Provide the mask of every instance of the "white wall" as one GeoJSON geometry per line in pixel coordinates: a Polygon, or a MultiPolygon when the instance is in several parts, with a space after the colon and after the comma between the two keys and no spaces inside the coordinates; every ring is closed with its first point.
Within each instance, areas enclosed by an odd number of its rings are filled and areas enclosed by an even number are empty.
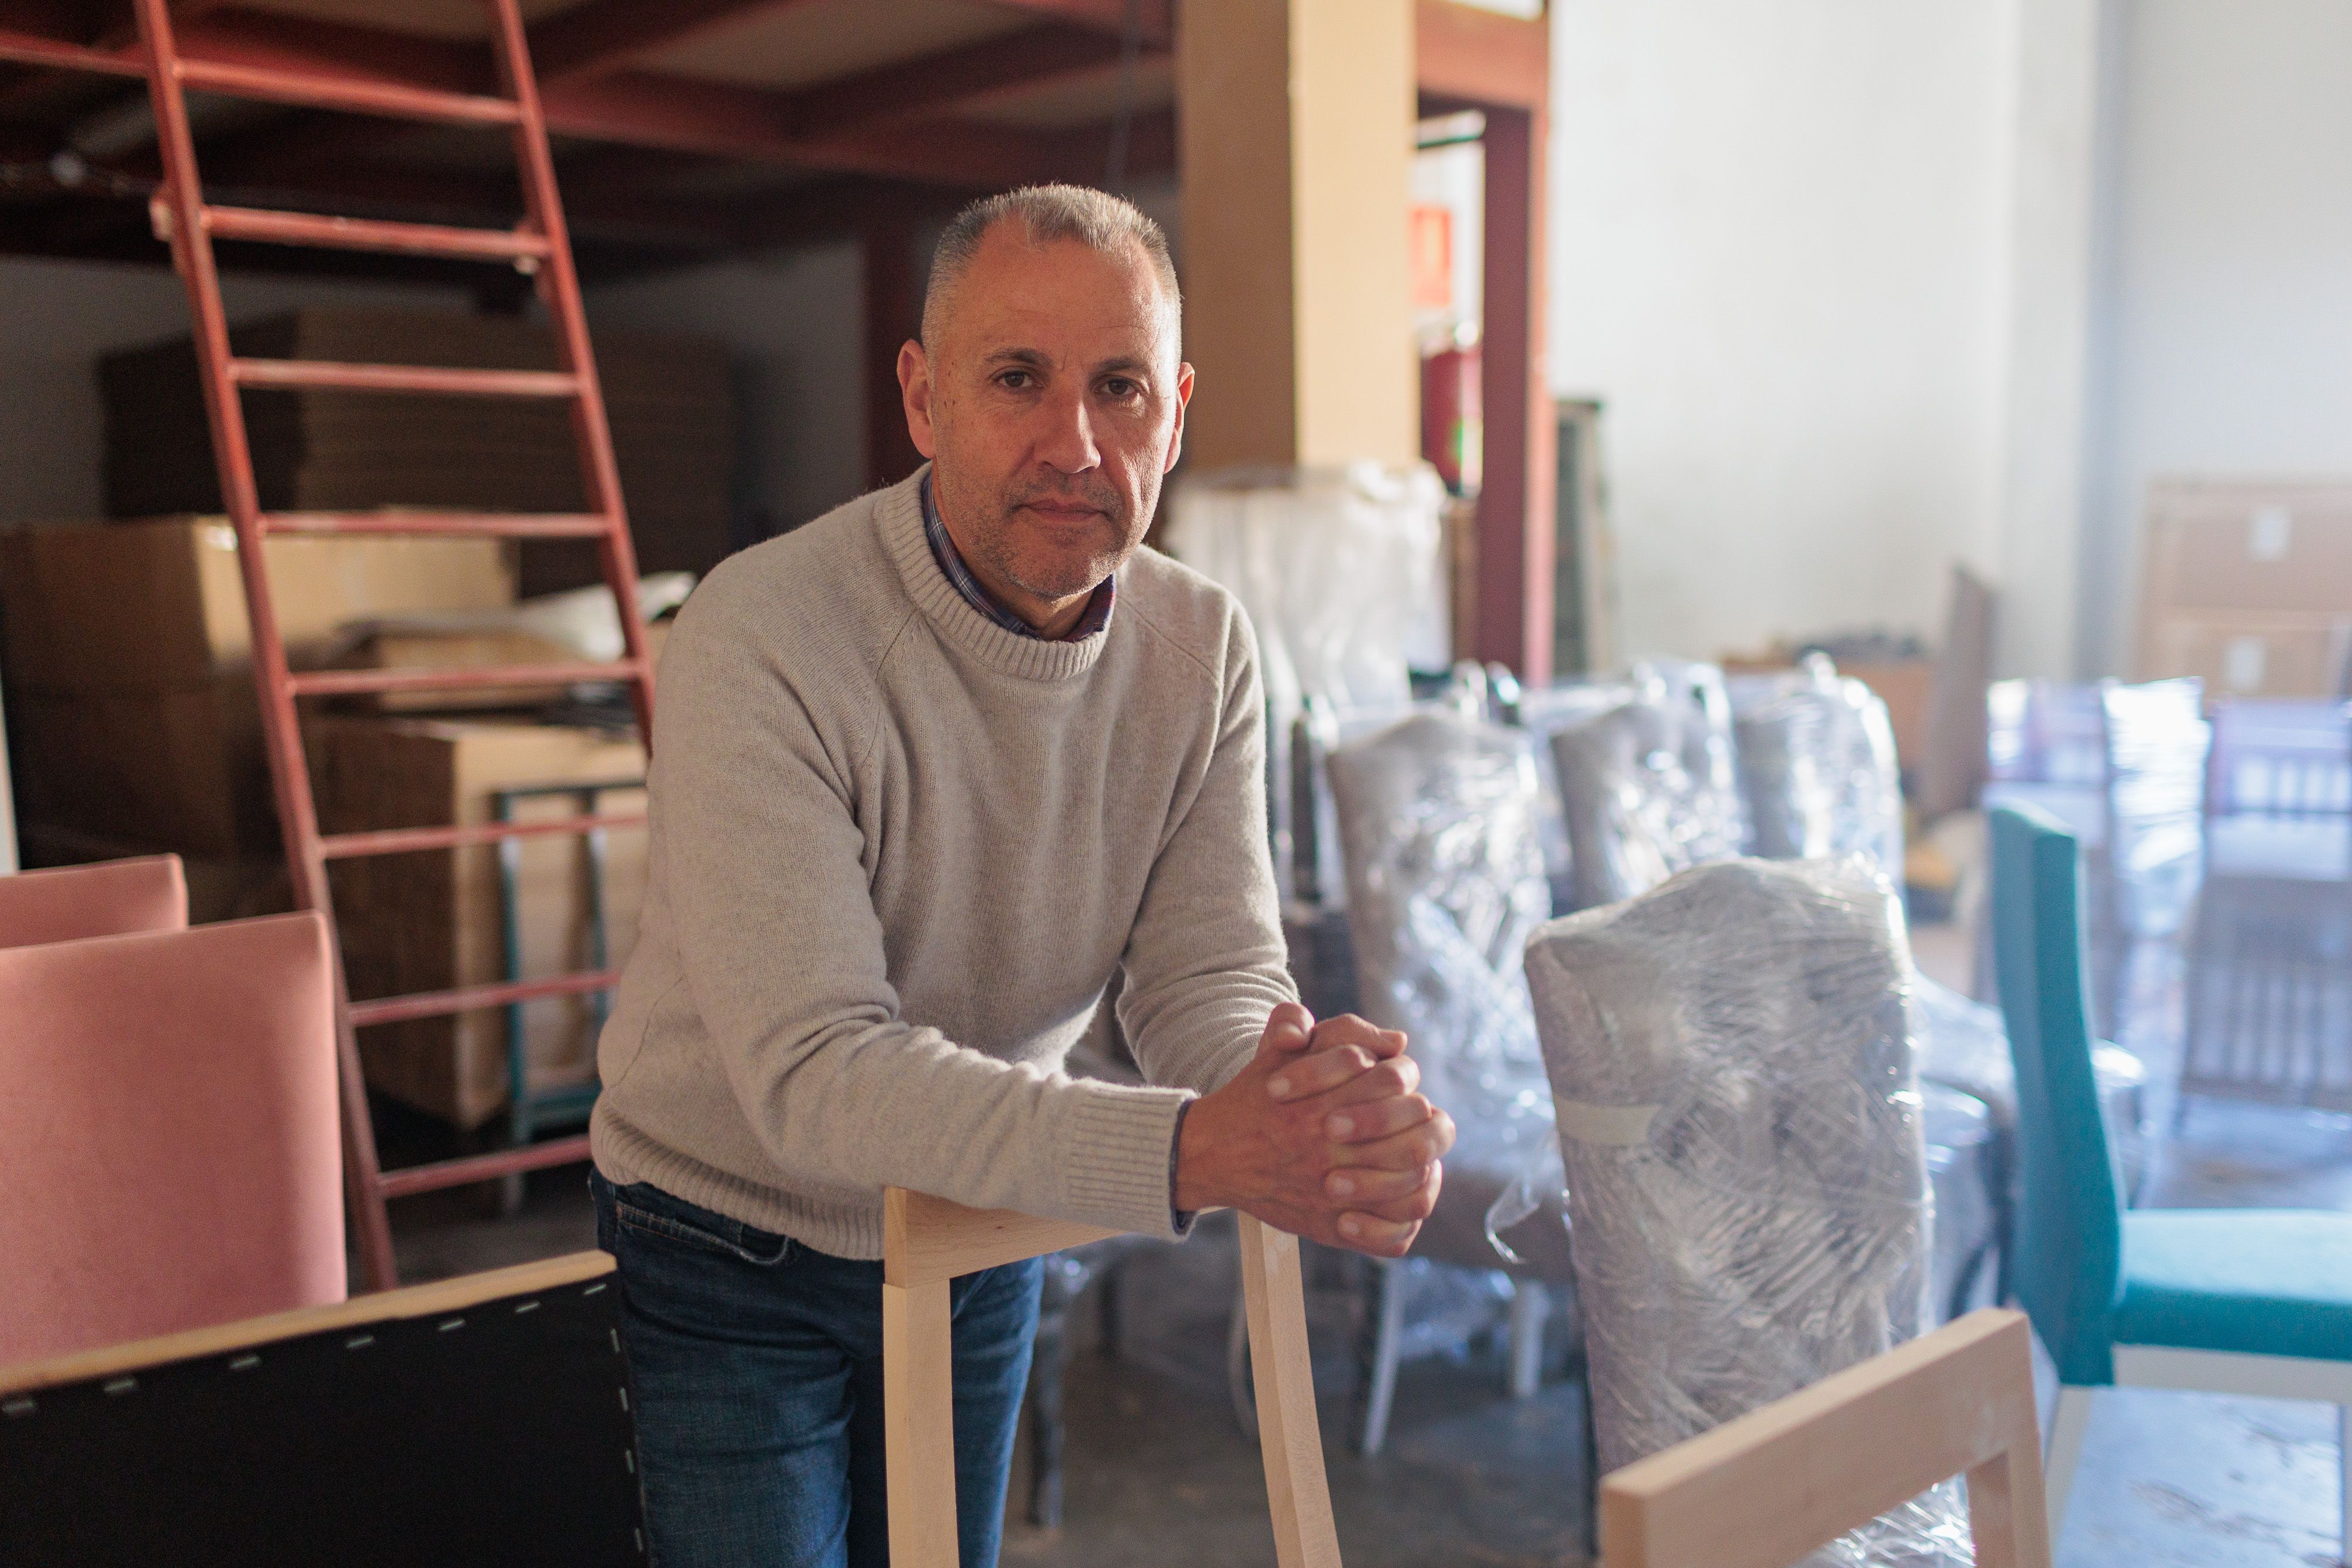
{"type": "Polygon", "coordinates": [[[1708,655],[1789,636],[1874,623],[1930,632],[1939,621],[1947,561],[1997,554],[2008,284],[2002,241],[2008,220],[2012,16],[2008,5],[1888,5],[1882,0],[1580,0],[1556,6],[1549,350],[1555,389],[1605,398],[1604,430],[1625,653],[1708,655]]]}
{"type": "Polygon", "coordinates": [[[585,299],[592,325],[698,333],[726,341],[734,351],[750,502],[780,528],[796,526],[861,493],[865,487],[862,341],[862,272],[858,246],[845,243],[759,258],[713,264],[590,289],[585,299]]]}
{"type": "Polygon", "coordinates": [[[2118,53],[2123,74],[2116,149],[2109,328],[2099,362],[2102,403],[2083,596],[2082,661],[2088,671],[2128,672],[2146,482],[2157,476],[2352,476],[2352,5],[2336,0],[2127,0],[2118,53]]]}
{"type": "MultiPolygon", "coordinates": [[[[104,425],[95,369],[100,356],[106,351],[184,335],[191,329],[185,295],[176,275],[166,267],[0,258],[0,522],[96,518],[104,514],[100,458],[104,425]]],[[[224,296],[232,323],[310,303],[390,304],[428,308],[467,309],[467,297],[461,291],[234,276],[224,280],[224,296]]]]}

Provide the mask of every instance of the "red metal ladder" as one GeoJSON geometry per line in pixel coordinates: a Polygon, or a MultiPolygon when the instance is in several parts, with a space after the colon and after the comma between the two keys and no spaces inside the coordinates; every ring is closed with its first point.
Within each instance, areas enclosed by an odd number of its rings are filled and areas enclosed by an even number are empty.
{"type": "MultiPolygon", "coordinates": [[[[433,90],[379,79],[185,58],[176,49],[167,0],[134,0],[165,176],[155,206],[186,288],[221,490],[238,541],[261,716],[297,904],[333,915],[327,863],[344,857],[441,851],[527,836],[643,825],[641,814],[321,834],[296,711],[297,697],[593,681],[630,683],[640,736],[650,738],[653,676],[639,614],[635,556],[536,86],[516,0],[486,0],[502,95],[433,90]],[[624,630],[625,655],[616,663],[436,670],[290,672],[265,565],[264,540],[277,535],[395,535],[595,539],[624,630]],[[319,388],[568,401],[589,509],[580,514],[264,512],[259,504],[240,395],[246,388],[319,388]],[[505,262],[530,270],[557,331],[561,371],[523,371],[246,359],[233,352],[212,249],[215,238],[505,262]],[[525,218],[513,231],[442,227],[206,204],[203,195],[184,99],[189,89],[447,124],[511,126],[525,201],[525,218]]],[[[386,1200],[585,1159],[585,1134],[387,1173],[379,1165],[355,1035],[357,1028],[609,989],[614,975],[593,972],[352,1002],[337,949],[337,1029],[346,1193],[363,1279],[372,1291],[398,1284],[386,1200]]]]}

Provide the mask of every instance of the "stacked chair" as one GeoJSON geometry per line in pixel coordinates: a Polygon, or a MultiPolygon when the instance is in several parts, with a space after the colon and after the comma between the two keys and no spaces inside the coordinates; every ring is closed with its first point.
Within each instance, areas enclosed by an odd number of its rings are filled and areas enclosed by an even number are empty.
{"type": "MultiPolygon", "coordinates": [[[[1473,1270],[1508,1270],[1514,1281],[1510,1322],[1514,1392],[1533,1393],[1549,1281],[1566,1283],[1566,1246],[1557,1217],[1522,1259],[1500,1255],[1486,1235],[1486,1213],[1549,1134],[1548,1103],[1519,962],[1528,936],[1549,915],[1550,901],[1536,829],[1539,795],[1531,756],[1522,733],[1450,710],[1418,714],[1335,747],[1327,763],[1344,865],[1360,1011],[1375,1024],[1407,1033],[1423,1070],[1423,1092],[1453,1114],[1460,1133],[1439,1201],[1416,1246],[1416,1257],[1473,1270]]],[[[1405,1328],[1401,1265],[1377,1262],[1370,1273],[1360,1446],[1370,1454],[1381,1448],[1405,1328]]]]}
{"type": "Polygon", "coordinates": [[[2019,1219],[2015,1290],[2054,1363],[2061,1387],[2048,1471],[2053,1537],[2057,1536],[2095,1388],[2118,1385],[2329,1401],[2340,1406],[2347,1552],[2352,1552],[2352,1215],[2285,1209],[2124,1211],[2098,1098],[2086,1013],[2079,841],[2055,818],[2006,806],[1992,811],[1993,922],[1998,978],[2015,1061],[2023,1146],[2024,1206],[2019,1219]]]}
{"type": "MultiPolygon", "coordinates": [[[[1864,688],[1814,670],[1746,689],[1750,733],[1778,737],[1774,768],[1743,768],[1733,697],[1711,666],[1647,664],[1622,680],[1517,693],[1504,683],[1454,680],[1441,696],[1406,708],[1340,714],[1310,700],[1293,750],[1291,821],[1306,825],[1296,884],[1319,902],[1292,901],[1293,931],[1310,1006],[1320,1015],[1351,1009],[1409,1035],[1429,1087],[1462,1128],[1442,1202],[1415,1250],[1418,1262],[1486,1271],[1507,1301],[1514,1392],[1533,1391],[1543,1314],[1574,1290],[1550,1106],[1535,1050],[1517,946],[1546,914],[1621,904],[1685,871],[1753,853],[1756,816],[1822,824],[1811,839],[1791,834],[1783,851],[1849,849],[1892,874],[1900,862],[1900,818],[1884,709],[1864,688]],[[1486,716],[1470,695],[1486,685],[1486,716]]],[[[2010,1211],[2015,1156],[1990,1109],[1960,1088],[1922,1083],[1926,1158],[1941,1217],[1928,1273],[1938,1316],[1985,1293],[2010,1211]]],[[[1398,1359],[1415,1344],[1448,1343],[1444,1332],[1419,1335],[1403,1270],[1372,1266],[1364,1290],[1360,1441],[1380,1447],[1398,1359]]],[[[1932,1078],[1939,1050],[1964,1061],[2007,1058],[1997,1016],[1947,992],[1924,1010],[1923,1073],[1932,1078]]]]}
{"type": "Polygon", "coordinates": [[[2352,1113],[2352,704],[2231,699],[2216,704],[2201,815],[2203,883],[2189,946],[2187,1043],[2177,1118],[2200,1096],[2245,1099],[2352,1113]]]}
{"type": "Polygon", "coordinates": [[[0,1211],[0,1256],[8,1259],[9,1288],[0,1304],[0,1365],[343,1300],[346,1279],[330,951],[325,921],[314,912],[189,928],[179,862],[168,858],[0,878],[0,1149],[6,1149],[11,1199],[0,1211]]]}
{"type": "MultiPolygon", "coordinates": [[[[2067,826],[2084,846],[2095,1027],[2102,1038],[2114,1039],[2125,1016],[2135,944],[2178,929],[2194,896],[2199,865],[2199,801],[2209,747],[2201,684],[2193,680],[2074,685],[2038,680],[1996,682],[1989,695],[1989,780],[1982,794],[1985,807],[2021,806],[2045,813],[2067,826]]],[[[1991,997],[1990,944],[1979,936],[1979,997],[1991,997]]]]}
{"type": "MultiPolygon", "coordinates": [[[[1610,1471],[1720,1426],[1910,1339],[1931,1322],[1928,1165],[1918,1098],[1909,957],[1895,894],[1854,862],[1769,862],[1752,859],[1698,866],[1630,901],[1580,913],[1540,928],[1526,958],[1566,1175],[1601,1469],[1610,1471]]],[[[1948,1487],[1894,1506],[1852,1536],[1849,1560],[1958,1565],[1968,1562],[1968,1529],[1948,1487]]]]}

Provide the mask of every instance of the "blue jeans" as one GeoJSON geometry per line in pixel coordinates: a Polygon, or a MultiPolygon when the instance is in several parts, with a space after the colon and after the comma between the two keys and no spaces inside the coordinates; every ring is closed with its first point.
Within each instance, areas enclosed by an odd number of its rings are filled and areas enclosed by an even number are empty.
{"type": "MultiPolygon", "coordinates": [[[[879,1262],[840,1260],[695,1206],[643,1183],[619,1187],[592,1174],[600,1245],[618,1260],[623,1324],[653,1568],[887,1568],[879,1262]]],[[[990,1568],[996,1563],[1014,1436],[1038,1317],[1042,1260],[1033,1260],[955,1280],[952,1285],[954,1441],[959,1535],[962,1568],[990,1568]]]]}

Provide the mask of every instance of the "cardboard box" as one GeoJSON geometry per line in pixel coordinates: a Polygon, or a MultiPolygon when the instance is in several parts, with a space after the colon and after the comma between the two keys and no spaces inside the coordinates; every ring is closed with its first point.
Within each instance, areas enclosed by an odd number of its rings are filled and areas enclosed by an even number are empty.
{"type": "Polygon", "coordinates": [[[142,846],[141,853],[165,848],[192,855],[215,856],[271,851],[277,844],[276,821],[257,697],[249,675],[239,672],[192,685],[60,695],[11,690],[7,719],[21,814],[27,822],[65,827],[142,846]]]}
{"type": "MultiPolygon", "coordinates": [[[[31,525],[0,532],[0,653],[13,689],[61,695],[94,691],[141,691],[206,682],[225,671],[248,669],[251,638],[235,532],[225,518],[184,517],[129,522],[31,525]]],[[[269,538],[264,551],[281,632],[297,666],[324,657],[337,628],[349,621],[410,611],[495,609],[513,602],[513,571],[501,540],[475,538],[321,538],[290,536],[269,538]]]]}
{"type": "MultiPolygon", "coordinates": [[[[23,526],[0,532],[0,674],[7,681],[14,768],[26,821],[54,822],[142,846],[208,856],[275,852],[278,833],[250,663],[251,641],[235,534],[222,518],[178,517],[131,522],[23,526]]],[[[497,609],[513,601],[513,575],[507,552],[497,539],[281,538],[268,541],[265,557],[281,627],[296,666],[323,662],[343,622],[428,608],[497,609]]]]}
{"type": "MultiPolygon", "coordinates": [[[[325,718],[311,730],[311,754],[322,824],[328,831],[496,820],[490,795],[500,789],[546,783],[632,781],[642,778],[645,754],[635,741],[589,729],[507,720],[341,716],[325,718]]],[[[497,848],[483,847],[339,862],[332,868],[333,889],[352,995],[361,998],[494,982],[507,977],[497,848]]],[[[383,1092],[466,1129],[485,1122],[508,1102],[506,1009],[371,1028],[360,1036],[368,1081],[383,1092]]],[[[520,975],[541,977],[592,967],[592,925],[583,841],[565,834],[519,841],[520,975]]],[[[535,1001],[522,1008],[530,1071],[535,1084],[585,1082],[594,1071],[592,999],[576,997],[535,1001]]],[[[642,829],[609,832],[604,894],[608,967],[618,969],[633,946],[646,869],[642,829]]],[[[583,810],[570,796],[525,801],[518,817],[568,816],[583,810]]],[[[596,806],[600,815],[642,812],[642,789],[607,792],[596,806]]]]}
{"type": "MultiPolygon", "coordinates": [[[[576,663],[579,655],[564,645],[527,632],[486,630],[470,632],[385,632],[371,636],[335,660],[339,667],[379,669],[440,669],[576,663]]],[[[561,700],[566,694],[562,686],[519,685],[383,693],[367,699],[368,706],[384,713],[428,713],[535,706],[561,700]]],[[[646,628],[647,652],[657,664],[670,624],[667,619],[646,628]]]]}
{"type": "Polygon", "coordinates": [[[2202,615],[2176,612],[2144,632],[2141,679],[2194,676],[2202,679],[2208,696],[2331,697],[2346,695],[2352,680],[2352,608],[2332,615],[2259,614],[2202,615]]]}
{"type": "Polygon", "coordinates": [[[2160,480],[2150,486],[2142,598],[2144,632],[2162,627],[2178,612],[2331,615],[2352,608],[2352,483],[2160,480]]]}

